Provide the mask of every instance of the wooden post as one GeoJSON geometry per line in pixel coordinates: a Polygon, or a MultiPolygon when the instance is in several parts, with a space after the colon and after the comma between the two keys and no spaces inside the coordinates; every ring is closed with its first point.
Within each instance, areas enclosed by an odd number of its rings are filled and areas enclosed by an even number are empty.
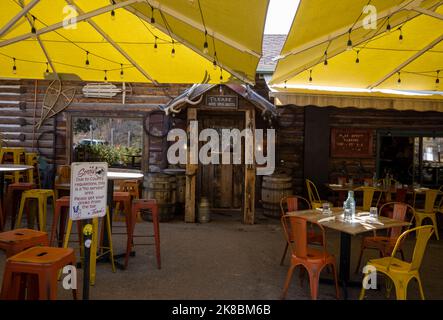
{"type": "MultiPolygon", "coordinates": [[[[186,178],[186,187],[185,210],[185,222],[195,223],[196,195],[196,179],[198,167],[198,164],[191,164],[190,158],[191,158],[191,149],[190,145],[187,150],[186,178]]],[[[197,119],[197,109],[193,108],[188,108],[187,110],[188,126],[187,130],[188,134],[188,139],[190,135],[190,122],[197,119]]]]}
{"type": "Polygon", "coordinates": [[[255,181],[256,177],[255,158],[255,109],[250,109],[245,111],[245,129],[251,129],[253,134],[253,164],[245,164],[245,177],[244,200],[244,224],[254,224],[255,206],[255,181]]]}

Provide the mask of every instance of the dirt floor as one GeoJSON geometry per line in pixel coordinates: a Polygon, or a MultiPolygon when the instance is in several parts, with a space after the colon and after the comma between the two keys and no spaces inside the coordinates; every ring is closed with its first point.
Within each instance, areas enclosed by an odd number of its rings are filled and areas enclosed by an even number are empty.
{"type": "MultiPolygon", "coordinates": [[[[96,283],[90,290],[90,299],[239,299],[256,300],[279,299],[288,268],[289,256],[283,267],[279,265],[285,242],[279,221],[258,216],[256,225],[242,225],[239,217],[234,216],[212,215],[212,221],[204,224],[186,224],[180,220],[164,223],[160,225],[161,240],[162,270],[157,270],[153,246],[136,246],[136,257],[131,257],[127,271],[118,269],[113,274],[110,263],[98,263],[96,283]]],[[[429,243],[422,265],[421,274],[426,299],[443,299],[443,274],[441,270],[443,263],[443,240],[437,241],[434,237],[429,243]]],[[[307,279],[302,287],[296,270],[286,299],[310,299],[309,285],[307,279]]],[[[339,234],[334,231],[327,231],[328,250],[338,258],[339,254],[339,234]]],[[[353,280],[360,281],[362,277],[353,273],[361,241],[361,237],[353,237],[352,242],[353,259],[351,266],[353,280]]],[[[334,285],[320,284],[319,299],[335,299],[334,285]]],[[[113,235],[114,253],[124,252],[126,241],[125,236],[113,235]]],[[[371,290],[367,295],[367,299],[386,299],[383,281],[379,280],[380,290],[371,290]]],[[[408,299],[419,299],[417,284],[413,280],[409,286],[408,299]]],[[[143,221],[137,224],[137,233],[152,232],[152,224],[143,221]]],[[[405,244],[405,252],[408,260],[412,254],[414,239],[410,238],[405,244]]],[[[72,299],[71,293],[63,289],[60,282],[58,294],[59,299],[72,299]]],[[[360,288],[349,289],[350,299],[357,299],[360,288]]],[[[4,270],[5,255],[0,252],[0,272],[4,270]]],[[[379,256],[376,252],[367,251],[365,259],[379,256]]],[[[78,282],[81,295],[82,277],[82,270],[78,271],[78,282]]],[[[154,239],[139,238],[138,242],[150,242],[154,239]]],[[[330,277],[326,270],[321,276],[330,277]]],[[[123,230],[116,227],[114,233],[123,230]]],[[[123,223],[114,223],[115,226],[123,223]]]]}

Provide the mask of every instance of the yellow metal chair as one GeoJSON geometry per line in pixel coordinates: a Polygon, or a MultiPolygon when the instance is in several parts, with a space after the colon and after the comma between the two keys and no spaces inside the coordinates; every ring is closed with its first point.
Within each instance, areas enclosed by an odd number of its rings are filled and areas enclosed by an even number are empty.
{"type": "Polygon", "coordinates": [[[363,193],[363,198],[362,207],[357,208],[364,211],[369,211],[372,206],[378,207],[382,194],[377,188],[369,186],[362,186],[364,187],[359,187],[353,190],[356,192],[362,191],[363,193]],[[379,193],[375,203],[374,202],[374,196],[377,192],[379,193]]]}
{"type": "Polygon", "coordinates": [[[327,203],[326,202],[330,203],[331,208],[333,205],[327,200],[321,200],[317,189],[315,185],[311,180],[307,179],[306,180],[306,184],[308,195],[309,201],[311,205],[312,208],[314,209],[322,207],[323,203],[327,203]]]}
{"type": "Polygon", "coordinates": [[[436,213],[437,211],[435,207],[437,198],[441,191],[437,189],[430,189],[425,191],[425,201],[424,208],[418,209],[415,206],[415,193],[414,196],[414,207],[416,214],[416,225],[420,227],[425,219],[430,219],[433,223],[435,234],[438,241],[439,239],[438,230],[437,226],[436,213]]]}
{"type": "Polygon", "coordinates": [[[33,166],[33,169],[27,170],[26,173],[26,182],[33,183],[39,188],[40,188],[41,184],[40,174],[38,164],[38,154],[36,153],[25,153],[25,164],[31,166],[33,166]]]}
{"type": "MultiPolygon", "coordinates": [[[[411,279],[415,278],[419,284],[420,295],[423,300],[425,299],[423,290],[419,274],[419,270],[425,251],[429,239],[434,231],[432,226],[427,225],[414,228],[404,232],[398,239],[391,256],[377,259],[372,259],[366,264],[375,267],[377,273],[379,272],[387,276],[394,284],[396,291],[397,300],[406,300],[407,296],[407,288],[411,279]],[[401,260],[395,257],[397,251],[407,235],[412,232],[417,232],[417,237],[411,262],[409,263],[401,260]]],[[[360,300],[364,299],[365,289],[363,285],[360,296],[360,300]]]]}
{"type": "MultiPolygon", "coordinates": [[[[25,148],[19,147],[2,147],[0,150],[0,163],[24,164],[25,164],[24,153],[25,155],[25,148]],[[11,161],[7,161],[5,157],[8,156],[9,154],[10,160],[11,161]]],[[[14,172],[14,173],[6,175],[5,174],[5,179],[11,181],[12,183],[16,183],[20,182],[20,172],[14,172]]]]}
{"type": "MultiPolygon", "coordinates": [[[[105,254],[109,254],[111,262],[112,267],[112,271],[115,272],[115,267],[113,253],[112,236],[110,220],[109,207],[106,207],[106,214],[103,221],[104,221],[107,232],[109,236],[109,247],[99,247],[99,235],[98,231],[99,227],[99,218],[92,219],[93,230],[92,239],[90,250],[90,284],[93,285],[95,284],[96,274],[96,260],[105,254]],[[97,251],[101,251],[99,255],[97,255],[97,251]]],[[[74,220],[69,219],[68,221],[67,228],[63,245],[64,248],[67,248],[68,246],[74,220]]],[[[80,245],[81,259],[83,259],[83,236],[84,235],[80,234],[80,245]]],[[[77,221],[77,223],[81,223],[83,221],[77,221]]],[[[80,231],[83,228],[79,228],[80,231]]]]}
{"type": "Polygon", "coordinates": [[[18,217],[16,223],[16,228],[19,228],[21,224],[21,220],[24,212],[26,201],[33,199],[37,200],[38,204],[38,219],[39,231],[46,231],[47,209],[47,203],[48,199],[52,198],[52,208],[55,208],[55,200],[54,191],[51,189],[33,189],[31,190],[27,190],[22,193],[19,212],[18,217]]]}

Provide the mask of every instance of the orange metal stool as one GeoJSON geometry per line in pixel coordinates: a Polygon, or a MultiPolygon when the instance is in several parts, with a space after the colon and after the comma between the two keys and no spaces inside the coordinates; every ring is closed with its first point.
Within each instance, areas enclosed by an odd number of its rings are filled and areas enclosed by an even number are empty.
{"type": "Polygon", "coordinates": [[[7,203],[4,220],[4,225],[6,225],[6,219],[9,214],[11,218],[11,229],[13,229],[15,225],[15,221],[17,216],[17,210],[23,191],[31,190],[37,186],[34,183],[24,182],[11,183],[13,184],[8,185],[7,192],[7,203]]]}
{"type": "Polygon", "coordinates": [[[137,218],[137,215],[141,209],[150,209],[151,211],[154,230],[154,235],[156,251],[156,255],[157,265],[158,269],[161,269],[160,244],[159,217],[158,208],[156,200],[152,199],[137,199],[133,200],[131,214],[126,216],[127,220],[128,231],[127,238],[127,246],[125,260],[125,268],[127,268],[129,260],[129,256],[133,245],[134,245],[133,240],[134,237],[152,237],[152,235],[146,235],[142,236],[134,235],[134,231],[137,218]]]}
{"type": "Polygon", "coordinates": [[[63,196],[55,201],[55,206],[54,213],[51,230],[50,239],[50,245],[54,245],[55,236],[58,234],[58,247],[62,247],[63,243],[64,235],[66,227],[66,222],[69,215],[70,196],[63,196]],[[57,234],[57,224],[59,221],[59,228],[57,234]],[[67,209],[69,210],[62,210],[67,209]]]}
{"type": "Polygon", "coordinates": [[[118,212],[119,206],[121,204],[123,204],[123,211],[125,215],[126,216],[130,215],[131,209],[131,196],[130,192],[128,192],[114,191],[113,196],[113,200],[116,205],[116,210],[114,211],[118,212]]]}
{"type": "Polygon", "coordinates": [[[9,231],[0,233],[0,249],[5,251],[8,258],[18,253],[35,246],[47,246],[49,245],[47,233],[30,229],[17,229],[9,231]]]}
{"type": "MultiPolygon", "coordinates": [[[[27,290],[27,298],[30,299],[36,298],[40,300],[55,300],[57,295],[57,285],[58,271],[67,265],[76,265],[74,250],[71,248],[33,247],[12,257],[8,258],[3,277],[3,281],[1,295],[1,299],[16,300],[24,297],[27,290]],[[24,276],[29,281],[22,282],[24,276]],[[22,288],[25,283],[27,288],[22,288]]],[[[74,299],[77,299],[76,284],[72,290],[74,299]]],[[[71,280],[73,282],[74,276],[71,280]]]]}

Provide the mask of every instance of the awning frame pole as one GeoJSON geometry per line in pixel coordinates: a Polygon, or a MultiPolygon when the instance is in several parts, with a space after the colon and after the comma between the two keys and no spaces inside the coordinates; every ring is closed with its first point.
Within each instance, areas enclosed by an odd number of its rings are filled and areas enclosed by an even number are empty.
{"type": "Polygon", "coordinates": [[[22,8],[22,10],[5,25],[0,29],[0,37],[4,35],[7,31],[8,32],[11,27],[15,25],[15,23],[19,20],[31,10],[40,0],[32,0],[32,1],[22,8]]]}

